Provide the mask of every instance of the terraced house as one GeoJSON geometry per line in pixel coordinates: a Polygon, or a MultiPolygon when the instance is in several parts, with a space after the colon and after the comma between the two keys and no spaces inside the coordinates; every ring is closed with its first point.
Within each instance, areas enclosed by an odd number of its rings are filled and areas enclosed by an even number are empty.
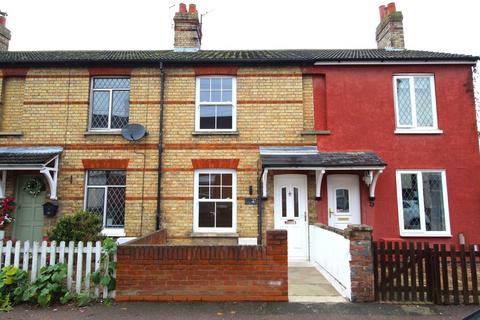
{"type": "Polygon", "coordinates": [[[371,224],[376,239],[418,239],[445,243],[478,242],[480,222],[478,143],[472,85],[472,67],[479,58],[465,55],[409,50],[404,49],[402,16],[393,5],[381,8],[381,20],[376,32],[378,48],[359,50],[262,50],[244,51],[200,50],[202,34],[196,7],[181,5],[175,16],[175,42],[173,51],[47,51],[23,52],[8,51],[9,32],[3,18],[0,33],[3,50],[0,54],[0,196],[10,195],[17,199],[16,221],[7,231],[7,236],[17,239],[41,239],[59,216],[83,209],[103,217],[104,233],[116,237],[137,237],[165,227],[171,244],[255,244],[264,242],[266,229],[288,229],[289,259],[309,259],[308,226],[320,222],[343,230],[348,224],[371,224]],[[44,203],[58,204],[58,214],[54,217],[43,216],[44,203]],[[26,185],[39,183],[43,186],[36,197],[26,191],[26,185]]]}

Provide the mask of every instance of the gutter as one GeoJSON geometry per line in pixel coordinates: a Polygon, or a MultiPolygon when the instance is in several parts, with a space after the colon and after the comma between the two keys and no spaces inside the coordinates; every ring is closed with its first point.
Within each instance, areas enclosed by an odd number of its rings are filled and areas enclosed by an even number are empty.
{"type": "Polygon", "coordinates": [[[388,60],[355,61],[342,60],[336,61],[316,61],[313,65],[321,65],[319,66],[326,65],[475,65],[478,61],[453,60],[424,60],[426,61],[416,60],[412,61],[406,60],[400,60],[396,61],[388,60]]]}
{"type": "Polygon", "coordinates": [[[158,163],[157,186],[157,197],[156,220],[156,230],[159,230],[161,227],[162,216],[161,215],[161,185],[163,162],[162,163],[163,145],[163,134],[164,106],[165,84],[165,77],[164,66],[163,61],[160,61],[159,67],[160,71],[160,107],[159,132],[158,155],[158,163]]]}

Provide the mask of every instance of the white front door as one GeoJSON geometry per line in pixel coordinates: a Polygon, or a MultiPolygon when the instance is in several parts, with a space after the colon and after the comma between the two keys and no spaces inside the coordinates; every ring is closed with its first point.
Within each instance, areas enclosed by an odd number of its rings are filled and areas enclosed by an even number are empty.
{"type": "Polygon", "coordinates": [[[308,260],[308,220],[307,175],[285,174],[287,175],[274,175],[274,221],[275,229],[283,229],[288,231],[288,256],[289,260],[308,260]]]}
{"type": "Polygon", "coordinates": [[[359,179],[358,175],[336,174],[336,175],[327,175],[328,197],[328,225],[340,229],[345,229],[350,224],[361,224],[360,194],[359,189],[359,179]]]}

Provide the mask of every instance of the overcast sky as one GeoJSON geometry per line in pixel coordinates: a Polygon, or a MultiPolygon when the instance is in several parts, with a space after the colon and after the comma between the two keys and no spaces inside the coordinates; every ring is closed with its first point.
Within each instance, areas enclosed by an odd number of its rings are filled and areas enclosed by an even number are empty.
{"type": "MultiPolygon", "coordinates": [[[[195,0],[199,13],[207,13],[203,18],[203,49],[276,49],[325,48],[375,48],[375,29],[379,21],[378,6],[389,1],[369,0],[314,1],[302,0],[243,0],[239,1],[221,0],[195,0]]],[[[8,12],[7,27],[13,32],[9,50],[84,50],[103,49],[107,50],[136,49],[173,49],[172,18],[181,1],[165,0],[1,0],[0,10],[8,12]]],[[[480,0],[475,0],[396,0],[397,10],[403,11],[406,48],[411,49],[432,50],[480,55],[480,0]]]]}

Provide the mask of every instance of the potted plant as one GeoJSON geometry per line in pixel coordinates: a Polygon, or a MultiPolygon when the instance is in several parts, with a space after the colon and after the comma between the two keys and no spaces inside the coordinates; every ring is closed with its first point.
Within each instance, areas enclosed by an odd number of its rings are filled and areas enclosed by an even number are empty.
{"type": "Polygon", "coordinates": [[[9,224],[14,222],[15,218],[13,217],[13,213],[16,207],[15,199],[12,197],[7,197],[1,200],[0,201],[0,240],[4,238],[4,233],[5,233],[3,229],[9,224]]]}

